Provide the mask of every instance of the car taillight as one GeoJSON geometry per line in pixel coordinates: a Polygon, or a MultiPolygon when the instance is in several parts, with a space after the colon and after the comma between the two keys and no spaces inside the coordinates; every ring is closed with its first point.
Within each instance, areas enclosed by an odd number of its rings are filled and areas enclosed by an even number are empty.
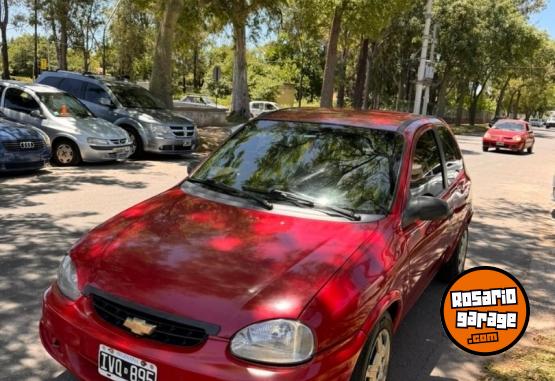
{"type": "Polygon", "coordinates": [[[520,142],[522,139],[523,138],[519,135],[516,135],[512,137],[513,141],[520,142]]]}

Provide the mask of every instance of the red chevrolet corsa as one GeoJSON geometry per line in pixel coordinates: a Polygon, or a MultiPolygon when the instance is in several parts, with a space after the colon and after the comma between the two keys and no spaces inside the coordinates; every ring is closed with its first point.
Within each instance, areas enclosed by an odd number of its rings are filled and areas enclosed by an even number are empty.
{"type": "Polygon", "coordinates": [[[307,381],[386,380],[391,351],[392,333],[438,271],[448,280],[463,271],[471,216],[470,183],[457,142],[441,120],[396,113],[293,109],[263,115],[234,132],[232,136],[181,184],[114,217],[82,238],[62,261],[57,281],[46,291],[40,329],[42,342],[49,353],[81,380],[170,381],[248,381],[252,380],[307,381]]]}
{"type": "Polygon", "coordinates": [[[534,134],[528,123],[522,120],[510,119],[501,119],[496,122],[485,134],[483,137],[483,151],[487,152],[489,148],[502,149],[507,149],[521,153],[527,150],[528,153],[532,153],[535,140],[534,134]]]}

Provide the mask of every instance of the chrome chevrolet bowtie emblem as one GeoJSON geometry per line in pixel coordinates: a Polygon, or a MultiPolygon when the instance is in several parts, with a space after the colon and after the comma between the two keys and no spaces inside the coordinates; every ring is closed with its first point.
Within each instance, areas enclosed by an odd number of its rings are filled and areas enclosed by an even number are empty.
{"type": "Polygon", "coordinates": [[[123,325],[127,328],[132,332],[138,335],[142,336],[147,335],[151,335],[154,331],[156,329],[156,325],[149,324],[144,320],[133,317],[128,317],[125,321],[123,325]]]}
{"type": "Polygon", "coordinates": [[[20,142],[20,148],[25,149],[31,149],[35,147],[35,146],[34,142],[28,141],[24,141],[26,142],[20,142]]]}

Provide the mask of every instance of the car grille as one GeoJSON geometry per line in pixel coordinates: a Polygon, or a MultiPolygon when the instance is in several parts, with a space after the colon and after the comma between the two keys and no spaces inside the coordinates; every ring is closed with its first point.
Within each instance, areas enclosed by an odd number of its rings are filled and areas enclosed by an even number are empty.
{"type": "Polygon", "coordinates": [[[131,333],[133,333],[124,326],[125,319],[132,317],[141,319],[149,324],[157,326],[151,335],[142,337],[167,344],[187,347],[199,345],[205,342],[208,338],[208,334],[205,329],[180,322],[173,321],[170,319],[158,316],[149,312],[144,311],[140,308],[130,307],[95,294],[92,294],[92,303],[96,312],[102,319],[111,324],[131,333]]]}
{"type": "Polygon", "coordinates": [[[164,145],[160,147],[159,150],[164,151],[190,151],[192,150],[192,146],[172,145],[164,145]]]}
{"type": "Polygon", "coordinates": [[[6,151],[11,152],[31,151],[35,151],[43,149],[45,145],[43,140],[38,139],[29,139],[25,140],[10,141],[2,142],[2,144],[6,150],[6,151]]]}
{"type": "Polygon", "coordinates": [[[194,135],[194,126],[170,126],[171,129],[175,136],[180,137],[193,137],[194,135]]]}
{"type": "Polygon", "coordinates": [[[123,138],[125,139],[111,139],[112,144],[117,145],[125,144],[127,140],[127,139],[123,138]]]}

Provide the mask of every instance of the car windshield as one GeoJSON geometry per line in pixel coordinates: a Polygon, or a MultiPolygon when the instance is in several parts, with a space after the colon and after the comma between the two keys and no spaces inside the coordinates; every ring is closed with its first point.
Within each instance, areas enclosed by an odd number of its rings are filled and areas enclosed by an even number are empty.
{"type": "Polygon", "coordinates": [[[516,131],[520,131],[524,130],[524,125],[520,123],[512,122],[498,122],[492,127],[495,129],[501,130],[516,131]]]}
{"type": "Polygon", "coordinates": [[[159,101],[147,90],[139,86],[115,84],[108,84],[111,90],[123,107],[130,108],[160,109],[164,108],[163,104],[159,101]]]}
{"type": "Polygon", "coordinates": [[[37,94],[41,101],[55,117],[61,117],[87,118],[92,116],[88,109],[80,102],[76,98],[69,94],[60,92],[52,93],[47,93],[39,92],[37,94]]]}
{"type": "Polygon", "coordinates": [[[396,186],[403,148],[403,137],[398,133],[380,130],[308,123],[268,121],[260,120],[248,124],[232,137],[202,165],[194,175],[192,181],[213,181],[241,190],[256,190],[258,194],[282,192],[288,192],[308,198],[321,205],[342,208],[365,214],[386,214],[391,206],[396,186]]]}

